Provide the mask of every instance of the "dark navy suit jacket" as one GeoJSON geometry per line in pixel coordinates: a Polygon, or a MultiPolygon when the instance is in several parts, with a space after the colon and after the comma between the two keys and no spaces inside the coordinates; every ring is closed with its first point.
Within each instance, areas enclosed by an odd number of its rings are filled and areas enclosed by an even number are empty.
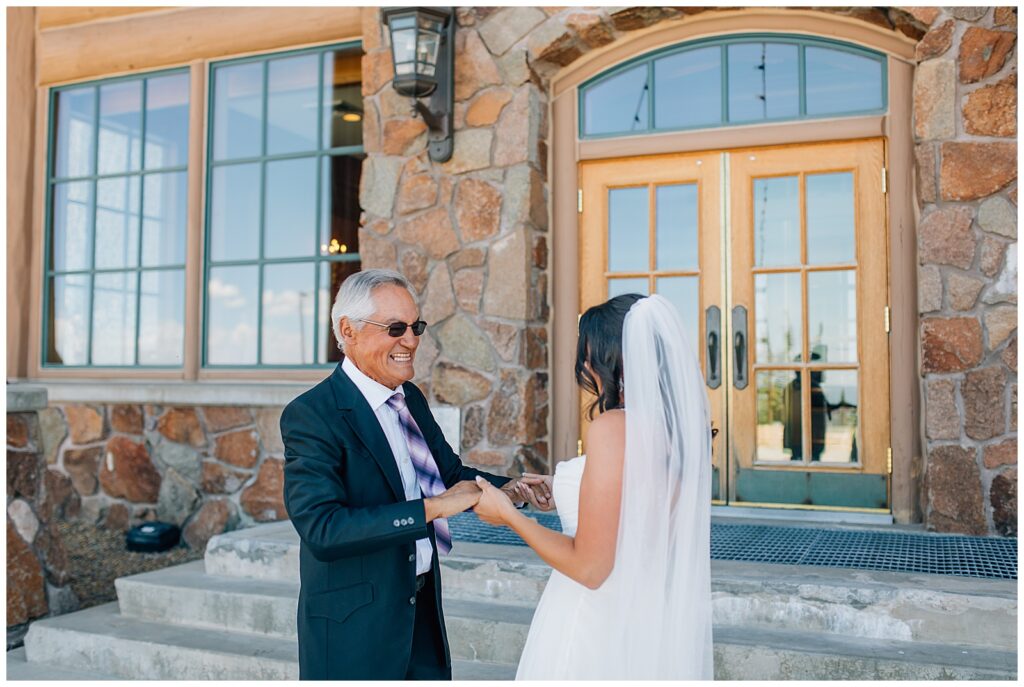
{"type": "MultiPolygon", "coordinates": [[[[434,545],[434,525],[425,522],[424,500],[406,501],[397,463],[378,420],[364,397],[339,364],[331,376],[291,402],[284,410],[280,424],[285,447],[284,496],[289,515],[300,537],[300,590],[297,615],[300,679],[404,679],[410,656],[415,615],[415,541],[427,536],[434,545]]],[[[499,487],[509,480],[465,467],[444,439],[422,393],[413,383],[402,385],[408,408],[423,434],[447,488],[480,475],[499,487]]],[[[436,554],[433,559],[438,628],[445,648],[445,661],[451,663],[441,604],[440,576],[436,554]]]]}

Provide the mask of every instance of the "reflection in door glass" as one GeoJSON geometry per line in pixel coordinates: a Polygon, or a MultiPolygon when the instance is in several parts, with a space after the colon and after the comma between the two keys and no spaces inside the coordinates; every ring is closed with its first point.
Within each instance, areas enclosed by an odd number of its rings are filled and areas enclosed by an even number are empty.
{"type": "Polygon", "coordinates": [[[679,184],[656,187],[656,262],[658,270],[698,270],[698,184],[679,184]]]}
{"type": "Polygon", "coordinates": [[[638,293],[644,295],[649,295],[649,280],[646,278],[627,278],[623,279],[608,279],[608,300],[619,295],[631,293],[638,293]]]}
{"type": "Polygon", "coordinates": [[[800,362],[802,358],[802,305],[800,273],[780,273],[776,274],[758,274],[754,275],[755,306],[756,362],[761,363],[783,363],[800,362]]]}
{"type": "Polygon", "coordinates": [[[849,172],[808,175],[806,179],[807,241],[808,264],[818,264],[850,263],[855,261],[853,175],[849,172]]]}
{"type": "Polygon", "coordinates": [[[636,272],[649,270],[649,216],[648,189],[644,187],[610,189],[608,193],[608,270],[636,272]]]}
{"type": "Polygon", "coordinates": [[[808,272],[808,321],[812,361],[829,362],[857,362],[856,275],[854,269],[840,271],[808,272]]]}
{"type": "Polygon", "coordinates": [[[597,83],[585,91],[583,106],[584,134],[589,135],[643,131],[648,129],[649,88],[647,81],[648,66],[644,64],[597,83]]]}
{"type": "Polygon", "coordinates": [[[756,373],[757,410],[756,459],[760,461],[785,461],[802,459],[802,422],[800,400],[800,371],[775,370],[756,373]]]}
{"type": "Polygon", "coordinates": [[[680,277],[658,278],[656,286],[656,292],[671,301],[678,311],[690,345],[695,354],[699,359],[702,354],[697,347],[700,332],[699,325],[699,277],[680,277]]]}
{"type": "Polygon", "coordinates": [[[798,49],[797,45],[764,43],[732,44],[728,48],[729,81],[728,90],[729,122],[739,122],[794,117],[799,115],[799,72],[798,49]]]}
{"type": "Polygon", "coordinates": [[[754,265],[761,266],[797,265],[801,263],[800,246],[800,217],[798,176],[756,179],[753,186],[754,200],[753,228],[754,232],[754,265]]]}
{"type": "Polygon", "coordinates": [[[858,389],[857,370],[826,370],[811,372],[812,382],[812,460],[824,463],[856,463],[858,459],[857,435],[858,417],[858,389]],[[819,407],[814,406],[817,398],[819,407]]]}

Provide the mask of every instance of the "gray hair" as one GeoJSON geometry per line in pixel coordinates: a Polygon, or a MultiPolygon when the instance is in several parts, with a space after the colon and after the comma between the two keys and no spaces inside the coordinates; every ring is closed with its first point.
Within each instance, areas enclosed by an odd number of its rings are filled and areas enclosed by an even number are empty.
{"type": "Polygon", "coordinates": [[[344,344],[338,328],[341,318],[347,317],[358,331],[364,326],[360,320],[371,317],[376,309],[372,294],[373,290],[383,285],[395,285],[407,289],[415,304],[417,301],[416,294],[410,282],[402,275],[396,271],[384,269],[368,269],[351,274],[340,286],[331,310],[332,327],[340,350],[344,351],[344,344]]]}

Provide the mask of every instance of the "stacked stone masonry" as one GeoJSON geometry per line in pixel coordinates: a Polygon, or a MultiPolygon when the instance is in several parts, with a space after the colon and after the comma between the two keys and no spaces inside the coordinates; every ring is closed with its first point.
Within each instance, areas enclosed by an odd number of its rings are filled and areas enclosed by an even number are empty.
{"type": "Polygon", "coordinates": [[[924,501],[925,522],[930,529],[962,533],[1016,535],[1017,505],[1017,136],[1016,8],[923,8],[928,31],[918,45],[914,95],[914,126],[917,164],[918,238],[922,393],[924,401],[925,466],[924,501]]]}
{"type": "MultiPolygon", "coordinates": [[[[365,161],[361,197],[364,210],[361,248],[365,265],[398,268],[417,285],[431,329],[417,360],[417,381],[435,401],[461,407],[464,459],[492,469],[548,468],[562,456],[547,456],[548,284],[548,86],[551,76],[587,53],[661,22],[684,22],[713,8],[566,8],[510,7],[457,9],[455,155],[447,164],[432,164],[426,155],[426,131],[390,86],[391,54],[377,14],[367,12],[364,30],[365,161]]],[[[919,230],[922,392],[926,412],[923,509],[929,528],[957,532],[1016,534],[1016,8],[838,7],[817,10],[873,24],[917,40],[914,121],[919,230]]]]}

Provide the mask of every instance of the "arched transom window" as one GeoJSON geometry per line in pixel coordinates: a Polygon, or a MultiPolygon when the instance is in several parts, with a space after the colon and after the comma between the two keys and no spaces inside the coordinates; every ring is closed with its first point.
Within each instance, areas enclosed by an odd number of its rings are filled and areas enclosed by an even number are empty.
{"type": "Polygon", "coordinates": [[[641,56],[593,78],[580,87],[580,135],[587,138],[781,121],[882,113],[886,108],[886,57],[880,53],[837,41],[784,35],[750,34],[697,41],[641,56]]]}

